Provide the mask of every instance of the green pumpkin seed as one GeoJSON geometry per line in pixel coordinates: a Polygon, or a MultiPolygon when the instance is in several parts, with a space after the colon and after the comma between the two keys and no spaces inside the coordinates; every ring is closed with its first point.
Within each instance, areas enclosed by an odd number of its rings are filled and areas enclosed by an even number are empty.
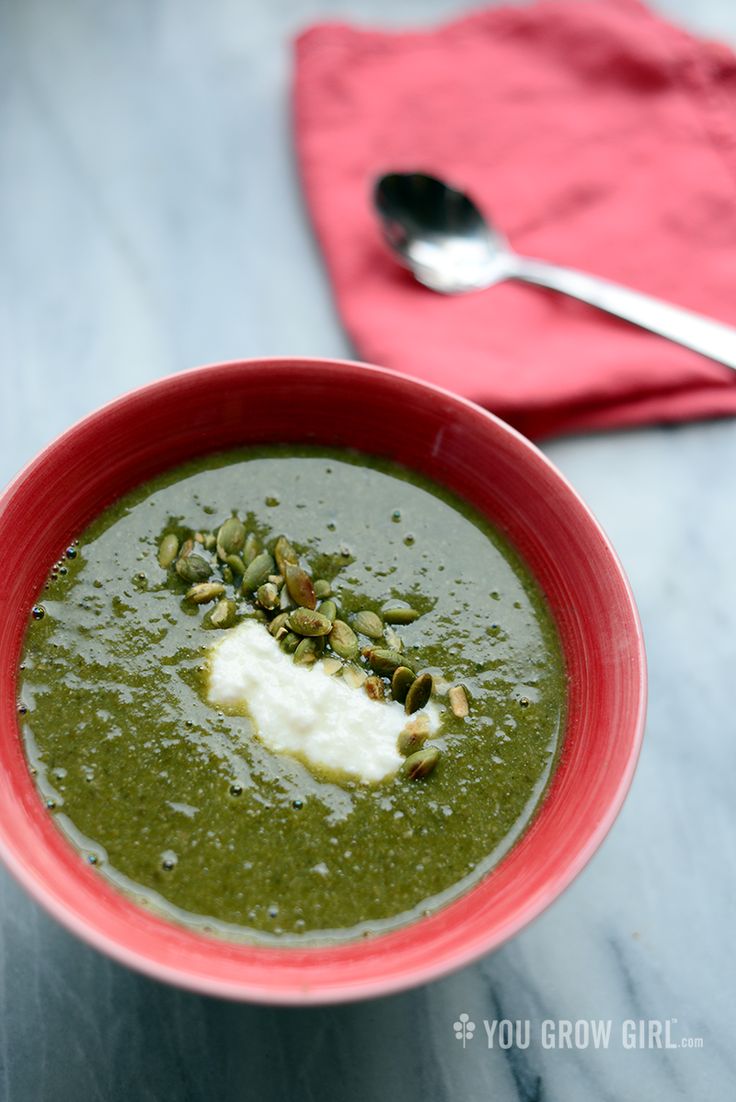
{"type": "Polygon", "coordinates": [[[296,604],[310,610],[315,609],[317,602],[312,580],[308,573],[297,564],[286,562],[284,571],[285,583],[291,597],[296,604]]]}
{"type": "Polygon", "coordinates": [[[210,563],[199,555],[190,551],[187,555],[180,554],[175,567],[177,573],[185,582],[193,583],[205,581],[210,577],[212,570],[210,563]]]}
{"type": "Polygon", "coordinates": [[[391,688],[393,699],[400,703],[404,703],[409,689],[416,678],[414,672],[407,667],[402,665],[396,668],[392,677],[391,688]]]}
{"type": "Polygon", "coordinates": [[[330,583],[324,579],[318,579],[314,581],[314,589],[316,597],[321,600],[331,596],[332,591],[330,583]]]}
{"type": "Polygon", "coordinates": [[[247,536],[244,544],[242,557],[247,567],[257,556],[261,550],[260,541],[254,532],[250,532],[247,536]]]}
{"type": "Polygon", "coordinates": [[[367,677],[364,683],[364,688],[367,694],[372,700],[381,701],[385,700],[385,687],[381,678],[375,675],[367,677]]]}
{"type": "Polygon", "coordinates": [[[259,587],[256,593],[256,597],[261,606],[268,610],[272,610],[277,606],[279,599],[279,592],[276,586],[270,582],[266,582],[259,587]]]}
{"type": "Polygon", "coordinates": [[[216,536],[212,533],[205,533],[204,544],[205,548],[209,551],[215,550],[216,546],[216,536]]]}
{"type": "Polygon", "coordinates": [[[357,657],[359,648],[357,637],[348,624],[341,620],[337,619],[331,625],[328,641],[331,648],[337,655],[346,660],[352,660],[357,657]]]}
{"type": "Polygon", "coordinates": [[[426,715],[417,716],[404,727],[398,736],[397,745],[399,752],[405,756],[409,756],[421,748],[428,737],[430,732],[429,720],[426,715]]]}
{"type": "Polygon", "coordinates": [[[300,635],[311,637],[324,636],[331,632],[333,626],[330,620],[317,611],[300,607],[289,613],[289,627],[300,635]]]}
{"type": "Polygon", "coordinates": [[[231,569],[234,572],[240,575],[244,575],[246,568],[243,559],[239,556],[235,554],[231,554],[226,557],[225,562],[231,569]]]}
{"type": "Polygon", "coordinates": [[[455,685],[450,688],[448,692],[448,698],[452,712],[456,717],[461,718],[468,716],[469,712],[469,706],[466,691],[462,685],[455,685]]]}
{"type": "Polygon", "coordinates": [[[282,535],[276,541],[274,548],[274,557],[280,574],[286,576],[286,564],[298,564],[298,554],[286,537],[282,535]]]}
{"type": "Polygon", "coordinates": [[[263,552],[254,558],[246,568],[243,578],[242,586],[243,592],[247,593],[256,591],[261,585],[265,583],[268,577],[274,570],[274,562],[272,556],[267,552],[263,552]]]}
{"type": "Polygon", "coordinates": [[[226,564],[224,564],[221,569],[222,579],[228,584],[232,584],[234,579],[233,574],[231,567],[226,564]]]}
{"type": "Polygon", "coordinates": [[[294,653],[294,662],[298,665],[311,665],[315,663],[321,652],[318,640],[313,638],[303,638],[297,647],[294,653]]]}
{"type": "Polygon", "coordinates": [[[235,601],[228,599],[222,599],[209,614],[209,622],[213,627],[223,629],[232,626],[235,621],[236,613],[236,606],[235,601]]]}
{"type": "Polygon", "coordinates": [[[227,561],[228,556],[238,554],[244,546],[246,534],[244,524],[236,517],[231,515],[220,527],[217,533],[216,544],[218,557],[224,561],[227,561]]]}
{"type": "Polygon", "coordinates": [[[194,585],[186,592],[186,599],[191,602],[197,604],[209,603],[216,598],[221,596],[225,591],[225,586],[219,582],[202,582],[194,585]]]}
{"type": "Polygon", "coordinates": [[[269,631],[271,635],[278,639],[282,630],[286,631],[288,627],[288,613],[284,612],[279,614],[269,623],[269,631]]]}
{"type": "Polygon", "coordinates": [[[172,533],[168,533],[163,537],[158,550],[158,561],[160,566],[164,569],[168,569],[176,559],[179,548],[179,541],[177,536],[172,533]]]}
{"type": "Polygon", "coordinates": [[[383,635],[383,623],[381,619],[375,612],[368,610],[360,610],[354,617],[352,622],[355,630],[364,635],[374,639],[380,639],[383,635]]]}
{"type": "Polygon", "coordinates": [[[424,708],[428,702],[432,693],[433,679],[431,674],[426,673],[416,678],[416,679],[411,685],[407,693],[405,701],[405,708],[406,714],[410,715],[424,708]]]}
{"type": "Polygon", "coordinates": [[[324,616],[332,622],[334,622],[337,616],[337,604],[332,600],[323,600],[319,606],[318,611],[324,616]]]}
{"type": "Polygon", "coordinates": [[[396,669],[400,666],[408,664],[405,658],[397,651],[385,648],[375,648],[370,648],[366,656],[370,666],[377,674],[392,676],[396,669]]]}
{"type": "Polygon", "coordinates": [[[417,611],[408,607],[390,607],[383,609],[383,616],[385,623],[393,625],[407,625],[416,621],[422,615],[417,611]]]}
{"type": "Polygon", "coordinates": [[[293,632],[288,632],[281,640],[281,649],[290,654],[294,653],[299,645],[303,641],[300,636],[293,632]]]}
{"type": "Polygon", "coordinates": [[[407,757],[402,765],[402,773],[412,780],[415,780],[426,776],[435,768],[440,755],[438,747],[432,747],[419,750],[407,757]]]}

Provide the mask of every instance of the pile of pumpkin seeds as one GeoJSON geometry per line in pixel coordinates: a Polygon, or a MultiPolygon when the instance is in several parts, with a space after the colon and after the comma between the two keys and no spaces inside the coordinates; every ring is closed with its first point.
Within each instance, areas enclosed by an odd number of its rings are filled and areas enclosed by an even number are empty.
{"type": "Polygon", "coordinates": [[[215,532],[192,532],[182,542],[176,533],[166,532],[158,548],[158,563],[171,577],[187,584],[184,601],[195,606],[210,606],[202,619],[205,627],[226,630],[247,617],[260,620],[296,664],[309,666],[320,660],[326,673],[341,676],[350,687],[361,688],[375,701],[391,699],[403,704],[409,720],[398,737],[398,748],[405,758],[401,771],[412,780],[424,777],[433,770],[440,756],[438,747],[424,745],[430,734],[428,716],[420,713],[434,692],[446,691],[451,712],[462,719],[469,714],[468,697],[463,685],[439,685],[428,671],[417,675],[412,661],[403,654],[403,642],[396,628],[416,622],[421,613],[404,603],[389,603],[380,613],[366,609],[354,613],[348,621],[341,619],[330,581],[313,577],[303,559],[283,534],[265,547],[254,532],[249,532],[238,516],[230,516],[215,532]]]}

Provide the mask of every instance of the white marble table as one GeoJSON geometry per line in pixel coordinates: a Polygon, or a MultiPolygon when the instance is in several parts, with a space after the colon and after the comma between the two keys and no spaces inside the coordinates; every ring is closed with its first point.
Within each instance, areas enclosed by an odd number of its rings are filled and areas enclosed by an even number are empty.
{"type": "MultiPolygon", "coordinates": [[[[736,672],[736,507],[736,422],[562,440],[546,449],[592,505],[619,550],[639,600],[649,649],[652,703],[644,752],[630,798],[604,848],[562,899],[511,944],[461,973],[414,992],[360,1005],[303,1011],[228,1005],[161,986],[111,963],[64,932],[0,871],[0,1101],[5,1102],[172,1102],[212,1099],[491,1100],[712,1100],[733,1097],[736,894],[734,680],[736,672]],[[542,1022],[613,1020],[608,1049],[544,1048],[542,1022]],[[629,1050],[620,1043],[623,1019],[670,1020],[673,1038],[702,1037],[702,1048],[629,1050]],[[530,1020],[530,1047],[489,1048],[482,1021],[530,1020]],[[452,1024],[465,1011],[479,1026],[465,1048],[455,1039],[452,1024]]],[[[1,0],[0,5],[0,479],[4,480],[69,422],[130,386],[199,362],[269,353],[347,354],[295,184],[286,117],[290,34],[324,14],[387,23],[427,21],[460,9],[452,0],[305,0],[99,3],[92,0],[1,0]],[[281,281],[289,273],[288,309],[281,281]]],[[[657,6],[712,34],[736,40],[736,11],[731,0],[660,0],[657,6]]]]}

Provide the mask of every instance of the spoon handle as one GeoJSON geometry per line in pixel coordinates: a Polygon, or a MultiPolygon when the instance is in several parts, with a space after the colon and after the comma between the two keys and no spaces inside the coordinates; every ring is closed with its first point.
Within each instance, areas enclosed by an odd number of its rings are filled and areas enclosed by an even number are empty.
{"type": "Polygon", "coordinates": [[[527,258],[514,256],[510,275],[515,279],[552,289],[585,302],[649,330],[706,356],[736,371],[736,328],[586,273],[527,258]]]}

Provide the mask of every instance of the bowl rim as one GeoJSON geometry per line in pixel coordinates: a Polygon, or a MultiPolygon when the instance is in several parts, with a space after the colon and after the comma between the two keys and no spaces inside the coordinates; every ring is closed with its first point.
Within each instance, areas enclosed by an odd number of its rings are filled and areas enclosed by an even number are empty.
{"type": "MultiPolygon", "coordinates": [[[[45,445],[35,456],[25,463],[0,494],[0,518],[17,489],[58,450],[69,444],[85,428],[188,377],[203,377],[213,370],[287,368],[350,369],[400,382],[403,386],[419,388],[485,419],[498,430],[513,437],[516,445],[535,462],[543,465],[570,498],[605,551],[625,598],[629,624],[628,641],[635,659],[637,706],[628,737],[628,752],[623,770],[601,813],[572,858],[530,898],[494,929],[492,938],[480,932],[428,963],[408,969],[397,967],[392,974],[305,989],[298,981],[273,987],[240,979],[233,981],[198,974],[153,958],[97,929],[92,922],[55,897],[27,867],[5,835],[4,816],[0,813],[0,860],[37,903],[80,939],[131,969],[200,994],[272,1005],[313,1005],[346,1002],[386,995],[435,980],[472,962],[495,949],[538,917],[576,878],[605,839],[619,813],[632,782],[642,744],[647,708],[647,669],[643,632],[632,589],[618,556],[597,519],[562,472],[540,449],[520,432],[488,410],[450,390],[393,370],[355,360],[328,357],[273,355],[215,362],[168,374],[127,391],[82,416],[45,445]]],[[[224,938],[206,938],[212,949],[234,944],[224,938]]],[[[485,876],[461,895],[467,899],[484,880],[485,876]]],[[[371,946],[396,931],[388,931],[369,940],[371,946]]],[[[357,942],[339,942],[340,946],[362,944],[357,942]]],[[[294,951],[308,954],[311,946],[294,951]]],[[[426,920],[409,923],[413,929],[426,920]]],[[[275,952],[283,953],[286,947],[274,947],[275,952]]]]}

